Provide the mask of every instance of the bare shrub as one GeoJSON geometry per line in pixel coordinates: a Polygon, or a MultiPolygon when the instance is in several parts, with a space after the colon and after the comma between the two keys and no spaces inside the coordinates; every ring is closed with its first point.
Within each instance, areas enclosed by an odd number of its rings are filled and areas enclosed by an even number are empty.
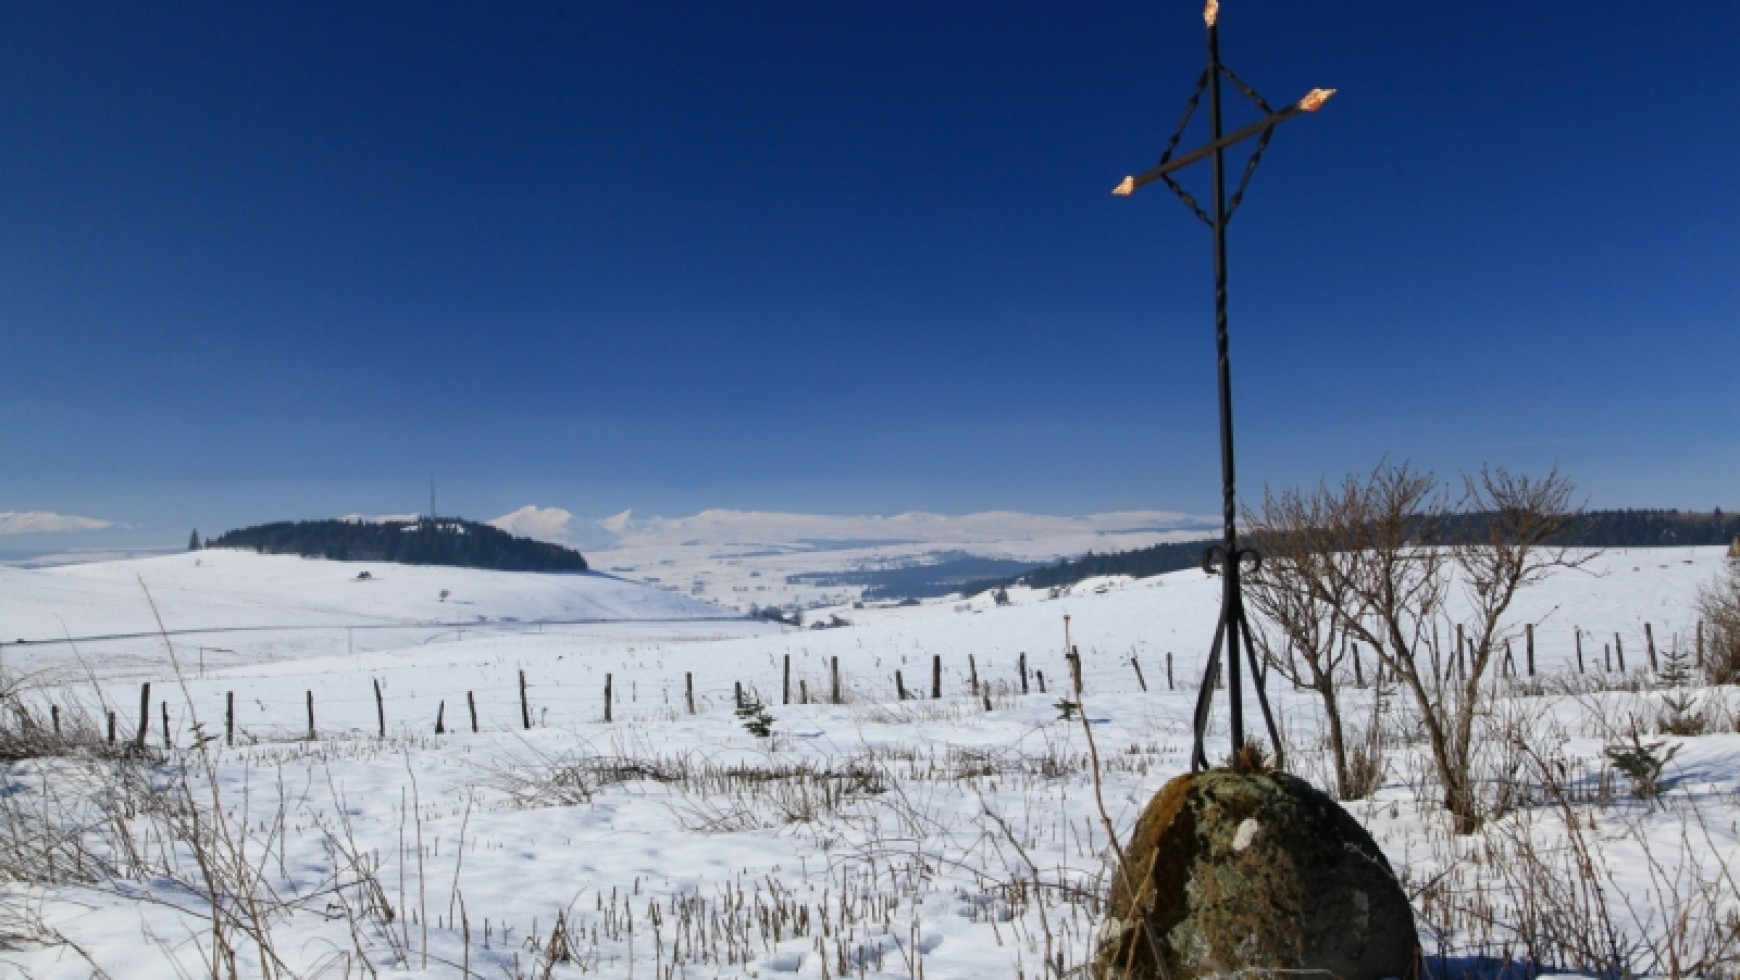
{"type": "Polygon", "coordinates": [[[1374,694],[1371,717],[1363,729],[1346,745],[1344,779],[1338,787],[1340,798],[1344,800],[1370,799],[1383,784],[1387,769],[1386,739],[1382,717],[1382,708],[1385,694],[1380,690],[1374,694]]]}
{"type": "Polygon", "coordinates": [[[1620,928],[1609,895],[1610,887],[1598,843],[1592,842],[1574,810],[1566,800],[1548,816],[1529,811],[1528,817],[1496,825],[1488,838],[1495,843],[1492,865],[1501,882],[1503,904],[1510,907],[1494,917],[1505,923],[1520,946],[1521,957],[1527,964],[1552,965],[1611,978],[1626,976],[1633,945],[1620,928]],[[1542,843],[1541,838],[1563,833],[1564,843],[1555,846],[1542,843]]]}
{"type": "Polygon", "coordinates": [[[530,758],[517,759],[489,770],[489,783],[504,793],[516,808],[534,808],[589,804],[601,790],[608,786],[640,780],[670,782],[690,776],[691,763],[683,757],[636,757],[620,754],[589,754],[578,751],[549,755],[533,750],[530,758]]]}
{"type": "Polygon", "coordinates": [[[1339,487],[1322,486],[1309,497],[1282,494],[1278,529],[1271,534],[1284,554],[1300,556],[1280,562],[1271,581],[1273,590],[1291,597],[1301,623],[1313,616],[1329,616],[1335,628],[1299,632],[1298,641],[1317,644],[1320,662],[1337,636],[1360,642],[1374,651],[1384,673],[1409,693],[1457,833],[1476,830],[1482,817],[1471,770],[1476,749],[1476,718],[1489,694],[1484,683],[1509,638],[1505,618],[1518,593],[1557,569],[1578,567],[1592,558],[1552,543],[1571,515],[1571,483],[1555,471],[1537,480],[1492,467],[1465,478],[1457,498],[1431,474],[1382,463],[1367,476],[1348,476],[1339,487]]]}
{"type": "MultiPolygon", "coordinates": [[[[1348,652],[1346,624],[1338,612],[1352,602],[1350,581],[1324,566],[1337,560],[1337,553],[1321,548],[1322,540],[1315,532],[1332,520],[1326,495],[1306,495],[1290,489],[1277,494],[1265,490],[1260,514],[1246,516],[1252,542],[1264,558],[1245,578],[1246,596],[1260,617],[1253,639],[1269,667],[1297,686],[1315,692],[1324,715],[1337,796],[1344,800],[1357,798],[1339,695],[1344,679],[1337,675],[1348,652]]],[[[1370,759],[1360,763],[1367,771],[1361,775],[1369,777],[1370,759]]]]}
{"type": "Polygon", "coordinates": [[[1697,600],[1697,609],[1704,622],[1704,651],[1702,663],[1705,678],[1709,684],[1740,684],[1740,561],[1731,560],[1726,568],[1718,577],[1701,588],[1697,600]]]}

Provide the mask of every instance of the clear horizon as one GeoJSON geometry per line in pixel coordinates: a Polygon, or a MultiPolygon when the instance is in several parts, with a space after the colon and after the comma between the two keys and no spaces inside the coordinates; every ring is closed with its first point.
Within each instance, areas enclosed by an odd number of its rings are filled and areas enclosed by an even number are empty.
{"type": "MultiPolygon", "coordinates": [[[[161,546],[262,521],[423,510],[433,475],[445,510],[486,519],[532,505],[594,519],[626,510],[682,516],[710,508],[834,514],[1219,510],[1208,232],[1160,187],[1114,199],[1110,187],[1157,157],[1202,66],[1200,4],[1007,5],[985,12],[924,4],[398,5],[19,7],[0,41],[0,365],[0,513],[46,512],[111,522],[161,546]]],[[[1737,140],[1718,107],[1740,103],[1740,6],[1708,2],[1658,9],[1560,4],[1295,8],[1223,3],[1223,59],[1277,106],[1321,85],[1340,91],[1322,112],[1279,129],[1231,229],[1231,331],[1240,488],[1245,497],[1402,460],[1446,475],[1493,465],[1567,474],[1591,508],[1731,508],[1740,476],[1733,393],[1740,389],[1737,140]]],[[[80,547],[113,530],[53,533],[50,547],[80,547]]]]}

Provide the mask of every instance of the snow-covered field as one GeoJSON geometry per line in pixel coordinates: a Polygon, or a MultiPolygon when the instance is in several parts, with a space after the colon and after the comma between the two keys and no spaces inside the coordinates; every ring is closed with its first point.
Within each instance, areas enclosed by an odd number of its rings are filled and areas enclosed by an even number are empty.
{"type": "MultiPolygon", "coordinates": [[[[213,882],[219,882],[220,933],[242,976],[1042,977],[1081,966],[1091,949],[1107,854],[1086,757],[1092,732],[1110,816],[1122,834],[1161,783],[1187,768],[1191,701],[1218,607],[1218,582],[1197,572],[1083,583],[1060,595],[1015,590],[1009,607],[978,598],[891,609],[836,610],[851,627],[808,631],[726,617],[715,607],[603,575],[551,576],[328,562],[212,551],[145,560],[0,572],[0,669],[41,725],[53,705],[100,728],[113,709],[122,741],[138,733],[141,683],[151,683],[148,745],[170,743],[187,770],[77,758],[14,762],[0,787],[8,846],[50,821],[86,818],[76,845],[0,867],[0,975],[141,978],[211,975],[213,882]],[[1086,723],[1060,717],[1065,618],[1083,660],[1086,723]],[[734,708],[738,686],[772,718],[769,738],[734,708]],[[942,698],[931,699],[932,664],[941,661],[942,698]],[[829,704],[836,662],[843,704],[829,704]]],[[[1549,880],[1591,843],[1609,931],[1637,972],[1672,973],[1659,953],[1679,922],[1732,928],[1740,759],[1731,690],[1695,691],[1713,730],[1682,739],[1648,731],[1664,697],[1648,675],[1645,623],[1660,650],[1690,649],[1696,590],[1722,567],[1721,548],[1617,550],[1522,594],[1511,624],[1536,623],[1539,685],[1503,682],[1490,724],[1518,733],[1570,792],[1561,808],[1515,753],[1491,753],[1526,792],[1477,836],[1451,838],[1402,698],[1351,689],[1349,718],[1382,717],[1389,747],[1382,789],[1349,807],[1384,846],[1414,901],[1433,969],[1479,969],[1525,949],[1514,908],[1532,860],[1549,880]],[[1636,717],[1652,741],[1677,744],[1662,801],[1636,802],[1602,755],[1636,717]],[[1603,648],[1624,644],[1627,672],[1600,670],[1603,648]],[[1580,630],[1588,673],[1575,665],[1580,630]]],[[[1315,700],[1273,689],[1297,771],[1323,786],[1328,775],[1315,700]]]]}
{"type": "Polygon", "coordinates": [[[692,595],[741,613],[753,606],[806,606],[859,599],[863,588],[848,584],[816,585],[816,577],[830,573],[875,571],[929,564],[967,555],[1038,565],[1090,552],[1127,551],[1169,541],[1205,538],[1218,529],[1219,521],[1174,512],[1141,511],[1062,516],[999,512],[953,515],[910,513],[891,516],[849,516],[709,510],[685,518],[639,517],[627,512],[597,523],[592,532],[604,540],[583,549],[594,567],[666,590],[692,595]]]}
{"type": "Polygon", "coordinates": [[[671,625],[737,617],[714,606],[599,574],[502,573],[460,568],[335,562],[209,549],[157,558],[28,569],[0,567],[0,647],[13,671],[89,669],[104,677],[164,675],[166,652],[158,627],[169,630],[187,671],[197,676],[202,657],[207,670],[252,663],[274,664],[320,656],[406,648],[476,636],[603,623],[671,625]]]}

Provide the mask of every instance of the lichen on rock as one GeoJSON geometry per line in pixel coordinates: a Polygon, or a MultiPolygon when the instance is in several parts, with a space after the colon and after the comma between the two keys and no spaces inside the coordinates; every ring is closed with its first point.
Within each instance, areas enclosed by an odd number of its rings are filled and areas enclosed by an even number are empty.
{"type": "Polygon", "coordinates": [[[1107,917],[1099,941],[1096,971],[1098,977],[1140,980],[1303,971],[1354,980],[1416,976],[1420,957],[1411,909],[1384,856],[1364,829],[1334,801],[1299,778],[1281,772],[1243,773],[1216,770],[1178,776],[1161,788],[1139,819],[1125,854],[1125,867],[1114,877],[1107,917]]]}

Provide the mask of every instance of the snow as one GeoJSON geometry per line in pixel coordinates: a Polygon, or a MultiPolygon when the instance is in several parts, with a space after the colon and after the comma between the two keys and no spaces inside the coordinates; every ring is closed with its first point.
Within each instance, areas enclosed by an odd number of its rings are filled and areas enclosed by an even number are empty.
{"type": "Polygon", "coordinates": [[[608,534],[609,544],[583,549],[594,567],[703,598],[739,612],[751,606],[810,606],[826,603],[846,604],[861,598],[863,587],[852,585],[813,586],[790,578],[834,572],[877,570],[932,563],[957,554],[1041,564],[1090,552],[1126,551],[1162,543],[1206,537],[1213,521],[1167,511],[1130,511],[1077,516],[1058,516],[1005,512],[946,515],[917,512],[888,516],[820,515],[714,509],[683,518],[638,517],[626,511],[595,525],[608,534]]]}
{"type": "MultiPolygon", "coordinates": [[[[1099,578],[1059,592],[1011,588],[1008,607],[981,596],[889,608],[837,609],[853,627],[807,631],[736,618],[714,606],[601,574],[547,576],[210,552],[46,569],[0,569],[0,671],[31,679],[30,704],[120,712],[124,734],[136,730],[140,683],[151,681],[153,744],[163,700],[197,800],[217,800],[275,897],[270,946],[296,975],[430,977],[543,975],[559,913],[574,958],[554,963],[550,976],[1043,977],[1049,955],[1076,966],[1090,953],[1106,848],[1085,760],[1093,731],[1109,815],[1122,834],[1163,781],[1187,768],[1194,689],[1218,609],[1220,582],[1194,570],[1145,579],[1099,578]],[[1060,718],[1065,619],[1083,663],[1087,725],[1060,718]],[[364,890],[331,887],[355,858],[368,862],[394,919],[368,916],[364,890]],[[775,719],[771,739],[753,737],[732,708],[739,684],[775,719]],[[1020,656],[1047,681],[1021,694],[1020,656]],[[933,657],[942,661],[944,697],[928,698],[933,657]],[[229,694],[235,703],[235,746],[221,739],[229,694]],[[825,703],[836,659],[846,704],[825,703]],[[894,671],[919,699],[895,700],[894,671]],[[389,736],[377,738],[377,683],[389,736]],[[794,703],[781,703],[788,657],[794,703]],[[969,692],[975,672],[992,704],[969,692]],[[533,726],[521,717],[521,677],[533,726]],[[615,696],[604,721],[606,677],[615,696]]],[[[1618,633],[1634,676],[1645,666],[1644,623],[1662,650],[1691,644],[1695,591],[1722,567],[1721,548],[1615,550],[1522,594],[1510,624],[1536,623],[1538,669],[1558,687],[1538,697],[1510,687],[1494,713],[1525,720],[1534,752],[1563,762],[1589,793],[1606,767],[1602,753],[1630,717],[1653,711],[1661,696],[1576,672],[1574,631],[1581,630],[1589,670],[1618,633]]],[[[39,978],[204,976],[211,935],[189,854],[175,853],[144,876],[42,885],[0,882],[0,908],[27,908],[52,934],[0,946],[0,972],[39,978]]],[[[1617,799],[1586,808],[1623,925],[1675,911],[1658,877],[1682,866],[1712,868],[1735,855],[1740,736],[1726,731],[1680,739],[1662,806],[1617,799]]],[[[1499,838],[1451,839],[1420,775],[1421,748],[1398,743],[1379,794],[1352,805],[1415,892],[1426,946],[1471,964],[1504,943],[1467,924],[1439,934],[1435,894],[1490,895],[1503,869],[1470,860],[1441,880],[1456,854],[1499,838]]],[[[68,759],[19,762],[4,770],[2,801],[69,796],[104,764],[68,759]]],[[[1320,717],[1310,696],[1270,690],[1304,775],[1323,785],[1320,717]]],[[[1568,839],[1551,806],[1522,807],[1493,826],[1568,839]]],[[[147,854],[166,848],[143,811],[128,824],[147,854]]],[[[237,933],[238,973],[259,975],[260,948],[237,933]]],[[[1370,691],[1350,691],[1350,719],[1372,714],[1370,691]]],[[[1732,691],[1698,694],[1726,706],[1732,691]]]]}
{"type": "Polygon", "coordinates": [[[163,646],[157,617],[189,654],[216,648],[217,663],[272,662],[363,650],[406,647],[469,633],[524,629],[530,625],[644,621],[679,623],[732,616],[708,604],[653,590],[600,573],[507,573],[451,567],[328,561],[209,549],[157,558],[30,569],[0,567],[0,638],[15,669],[68,667],[68,637],[79,650],[80,661],[104,674],[163,672],[163,646]]]}

